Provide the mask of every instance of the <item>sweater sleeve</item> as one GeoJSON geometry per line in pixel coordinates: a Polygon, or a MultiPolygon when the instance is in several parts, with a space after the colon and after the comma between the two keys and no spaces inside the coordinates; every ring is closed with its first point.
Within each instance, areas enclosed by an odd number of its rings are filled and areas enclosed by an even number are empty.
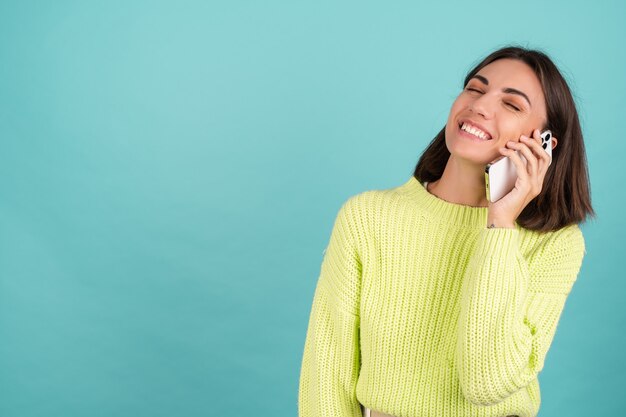
{"type": "Polygon", "coordinates": [[[361,406],[356,398],[356,385],[360,369],[359,326],[359,298],[362,267],[357,248],[357,233],[355,217],[355,197],[352,197],[341,207],[335,221],[328,246],[325,250],[320,273],[314,295],[309,321],[301,367],[298,400],[299,417],[362,417],[361,406]]]}
{"type": "Polygon", "coordinates": [[[520,231],[516,229],[496,228],[481,230],[476,249],[468,263],[462,288],[456,355],[458,373],[461,390],[468,401],[478,405],[492,405],[498,403],[536,379],[544,364],[544,360],[555,333],[557,325],[567,297],[577,277],[585,251],[584,239],[578,225],[572,225],[557,231],[524,257],[519,248],[520,231]]]}

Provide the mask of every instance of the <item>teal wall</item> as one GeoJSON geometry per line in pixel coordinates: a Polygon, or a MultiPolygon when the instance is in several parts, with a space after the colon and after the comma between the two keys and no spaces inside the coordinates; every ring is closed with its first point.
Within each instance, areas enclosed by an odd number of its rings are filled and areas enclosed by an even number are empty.
{"type": "Polygon", "coordinates": [[[0,415],[10,417],[59,416],[295,416],[301,356],[314,289],[334,218],[342,202],[361,191],[399,186],[408,179],[423,148],[443,125],[466,71],[490,50],[511,42],[546,50],[566,74],[579,103],[585,137],[597,220],[582,225],[588,252],[540,378],[543,399],[540,416],[618,415],[626,404],[623,387],[626,311],[623,237],[626,227],[620,204],[626,203],[621,170],[626,149],[622,118],[626,108],[626,6],[620,1],[527,1],[514,6],[501,2],[456,2],[272,1],[108,1],[0,1],[0,415]]]}

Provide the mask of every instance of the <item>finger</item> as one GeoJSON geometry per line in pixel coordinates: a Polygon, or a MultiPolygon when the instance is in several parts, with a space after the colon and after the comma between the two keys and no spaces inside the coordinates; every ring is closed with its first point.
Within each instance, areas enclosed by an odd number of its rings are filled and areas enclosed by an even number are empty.
{"type": "Polygon", "coordinates": [[[516,166],[517,174],[520,179],[527,180],[528,178],[528,174],[525,167],[523,162],[518,154],[515,150],[506,148],[500,148],[501,153],[510,158],[511,162],[516,166]]]}
{"type": "MultiPolygon", "coordinates": [[[[539,129],[535,129],[534,134],[534,136],[536,140],[537,145],[537,149],[539,149],[543,152],[539,152],[540,158],[547,162],[549,165],[551,159],[549,154],[543,149],[542,143],[541,132],[539,129]]],[[[548,145],[550,146],[553,144],[551,143],[548,145]]]]}
{"type": "Polygon", "coordinates": [[[535,130],[533,133],[534,137],[530,138],[524,135],[520,136],[520,141],[526,144],[534,151],[537,156],[539,160],[539,167],[540,171],[547,171],[547,167],[550,165],[550,155],[544,150],[542,146],[542,142],[539,130],[535,130]]]}
{"type": "Polygon", "coordinates": [[[529,138],[523,134],[520,139],[523,143],[527,143],[529,148],[533,150],[536,155],[538,166],[535,177],[533,178],[532,187],[534,195],[538,195],[541,191],[547,169],[549,165],[549,156],[545,151],[541,145],[542,141],[539,129],[535,129],[533,132],[533,138],[529,138]]]}
{"type": "Polygon", "coordinates": [[[529,147],[523,143],[517,142],[509,142],[509,145],[513,148],[519,151],[523,155],[526,160],[526,169],[528,173],[532,176],[537,175],[539,167],[537,157],[533,153],[529,147]]]}

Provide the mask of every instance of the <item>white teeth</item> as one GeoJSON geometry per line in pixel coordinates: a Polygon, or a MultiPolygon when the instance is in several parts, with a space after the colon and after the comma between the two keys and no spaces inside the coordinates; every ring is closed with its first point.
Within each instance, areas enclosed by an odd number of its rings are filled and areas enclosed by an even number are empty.
{"type": "Polygon", "coordinates": [[[478,137],[483,140],[487,140],[487,134],[484,132],[472,126],[470,126],[466,123],[463,123],[461,129],[474,135],[478,137]]]}

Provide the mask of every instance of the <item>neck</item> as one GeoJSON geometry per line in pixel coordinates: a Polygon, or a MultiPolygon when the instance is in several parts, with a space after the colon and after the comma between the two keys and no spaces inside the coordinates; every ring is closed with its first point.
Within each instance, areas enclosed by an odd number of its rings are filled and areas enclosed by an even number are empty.
{"type": "Polygon", "coordinates": [[[476,165],[464,160],[458,159],[451,155],[448,160],[442,176],[440,179],[429,184],[429,190],[432,194],[441,199],[452,203],[476,207],[488,207],[489,202],[486,197],[484,174],[484,166],[476,165]]]}

